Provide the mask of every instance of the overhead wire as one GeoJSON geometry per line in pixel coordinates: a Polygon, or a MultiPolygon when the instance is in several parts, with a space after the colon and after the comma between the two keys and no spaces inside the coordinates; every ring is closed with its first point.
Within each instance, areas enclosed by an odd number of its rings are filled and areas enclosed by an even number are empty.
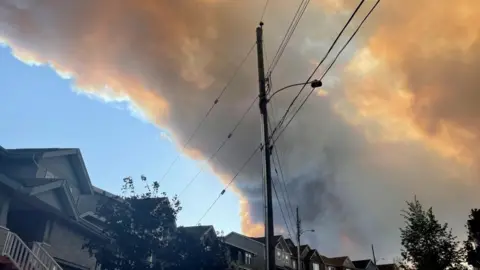
{"type": "Polygon", "coordinates": [[[266,77],[269,78],[278,63],[286,48],[302,17],[310,1],[311,0],[302,0],[288,27],[284,37],[281,42],[267,70],[267,74],[266,77]]]}
{"type": "MultiPolygon", "coordinates": [[[[263,144],[261,142],[254,150],[248,158],[241,167],[224,188],[201,217],[197,223],[200,224],[201,222],[210,211],[220,198],[224,195],[226,191],[233,183],[259,150],[263,148],[263,144]]],[[[376,7],[379,4],[380,0],[377,0],[376,4],[373,7],[362,21],[355,31],[342,48],[336,56],[334,60],[323,74],[321,80],[325,76],[334,64],[340,55],[350,42],[376,7]]],[[[292,118],[291,117],[286,126],[282,129],[279,135],[273,141],[272,147],[275,146],[276,141],[280,138],[281,134],[283,133],[295,116],[300,110],[305,103],[308,98],[313,92],[313,88],[307,97],[300,106],[295,112],[292,118]]],[[[354,16],[365,0],[362,0],[352,16],[344,27],[341,32],[342,33],[354,16]]],[[[322,64],[320,63],[306,82],[310,81],[320,66],[322,64]]],[[[274,134],[272,133],[269,137],[273,139],[274,134]]],[[[279,125],[277,125],[275,129],[278,129],[279,125]]],[[[338,36],[335,43],[339,38],[338,36]]],[[[305,86],[301,88],[303,89],[305,86]]]]}
{"type": "MultiPolygon", "coordinates": [[[[272,162],[274,169],[275,172],[277,176],[277,179],[280,185],[283,189],[282,195],[283,199],[289,219],[293,224],[293,228],[295,228],[296,223],[294,218],[292,218],[296,215],[294,214],[293,209],[287,187],[286,186],[286,181],[284,176],[281,162],[276,145],[272,145],[272,153],[274,154],[272,158],[272,162]],[[277,160],[279,169],[277,169],[277,164],[276,166],[275,157],[277,160]]],[[[267,104],[269,104],[273,115],[275,115],[275,111],[273,101],[271,101],[267,104]]],[[[272,125],[269,116],[268,120],[269,122],[269,126],[272,127],[272,125]]],[[[271,86],[270,81],[268,84],[267,82],[267,87],[270,88],[271,86]]],[[[271,130],[268,131],[271,132],[271,130]]]]}
{"type": "MultiPolygon", "coordinates": [[[[312,73],[308,78],[305,82],[310,82],[314,75],[327,58],[344,32],[355,16],[363,4],[364,4],[365,0],[361,0],[361,1],[354,11],[333,42],[324,56],[321,60],[317,65],[312,73]]],[[[308,84],[309,83],[305,83],[290,103],[287,109],[282,117],[273,130],[271,136],[274,136],[275,134],[285,121],[290,111],[301,94],[305,88],[308,84]]]]}
{"type": "Polygon", "coordinates": [[[264,17],[266,13],[269,2],[269,0],[266,0],[265,3],[265,4],[262,11],[260,19],[260,22],[262,22],[264,17]]]}
{"type": "Polygon", "coordinates": [[[256,102],[258,99],[258,95],[251,103],[247,109],[243,114],[239,120],[237,122],[233,128],[228,134],[227,136],[222,142],[216,150],[216,151],[212,153],[205,163],[197,173],[188,183],[184,188],[179,194],[179,198],[191,185],[198,177],[204,170],[204,169],[208,167],[208,162],[212,160],[228,142],[244,120],[247,115],[251,110],[253,106],[256,102]]]}
{"type": "Polygon", "coordinates": [[[272,180],[272,184],[275,196],[279,205],[279,206],[281,213],[283,219],[288,233],[291,239],[295,239],[292,236],[292,234],[286,218],[282,207],[280,201],[274,180],[273,182],[272,180]]]}
{"type": "MultiPolygon", "coordinates": [[[[363,20],[362,20],[348,40],[345,43],[332,61],[328,67],[324,72],[320,78],[320,80],[324,80],[323,79],[328,73],[336,62],[345,49],[353,39],[366,21],[370,16],[375,9],[377,7],[381,0],[377,0],[376,2],[366,15],[363,20]]],[[[287,123],[282,129],[278,135],[273,141],[272,145],[275,145],[276,142],[284,132],[294,118],[302,108],[315,89],[316,88],[312,88],[306,97],[299,106],[294,113],[287,123]]],[[[271,136],[273,137],[273,133],[271,136]]]]}
{"type": "Polygon", "coordinates": [[[220,197],[224,195],[226,191],[231,185],[237,179],[240,174],[257,153],[263,146],[263,144],[259,144],[254,150],[244,163],[242,165],[235,175],[234,175],[217,197],[202,216],[197,223],[197,224],[201,224],[200,223],[203,219],[209,212],[217,202],[220,198],[220,197]]]}
{"type": "MultiPolygon", "coordinates": [[[[288,232],[291,238],[291,236],[290,229],[288,224],[292,225],[293,227],[291,228],[295,228],[295,223],[292,215],[290,209],[291,211],[291,205],[289,201],[287,201],[285,194],[287,191],[285,187],[285,179],[281,178],[276,166],[275,157],[273,157],[272,160],[273,167],[276,174],[276,179],[281,188],[283,187],[283,192],[281,192],[283,201],[283,203],[285,206],[285,210],[287,213],[288,219],[288,223],[286,217],[283,211],[281,202],[276,190],[275,183],[275,179],[273,179],[272,183],[274,190],[275,195],[283,218],[288,232]]],[[[278,160],[278,155],[277,158],[278,160]]]]}
{"type": "Polygon", "coordinates": [[[255,41],[249,50],[235,70],[234,72],[220,92],[215,99],[213,103],[204,116],[192,133],[185,142],[182,147],[182,149],[177,155],[170,165],[168,166],[166,171],[158,183],[164,182],[163,181],[169,173],[173,167],[179,159],[181,154],[185,149],[199,130],[203,125],[215,107],[219,102],[221,98],[227,90],[237,75],[240,70],[243,66],[255,47],[256,43],[255,41]]]}

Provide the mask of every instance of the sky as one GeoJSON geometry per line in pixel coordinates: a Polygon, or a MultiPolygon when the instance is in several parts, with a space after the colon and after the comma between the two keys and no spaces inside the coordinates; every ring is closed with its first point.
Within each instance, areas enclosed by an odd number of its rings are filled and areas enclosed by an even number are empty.
{"type": "MultiPolygon", "coordinates": [[[[0,116],[0,142],[4,148],[38,148],[51,147],[80,148],[92,182],[96,186],[119,195],[123,177],[131,176],[140,181],[140,177],[143,173],[152,181],[160,181],[175,158],[179,155],[179,151],[165,132],[131,112],[126,103],[108,104],[100,100],[77,93],[72,88],[72,81],[60,77],[48,66],[30,66],[15,58],[8,47],[0,47],[0,116]]],[[[182,195],[181,200],[183,209],[179,216],[179,224],[186,226],[195,225],[224,187],[209,169],[204,169],[195,181],[182,195]]],[[[191,179],[201,170],[203,163],[191,159],[182,154],[161,184],[161,189],[170,196],[180,193],[191,179]]],[[[217,230],[226,232],[235,231],[240,232],[239,215],[229,215],[229,219],[217,219],[227,213],[239,213],[238,196],[228,191],[203,220],[201,224],[214,224],[217,230]]]]}
{"type": "MultiPolygon", "coordinates": [[[[194,0],[184,1],[158,0],[94,0],[72,1],[46,0],[0,1],[0,40],[12,49],[17,61],[4,48],[2,58],[3,82],[8,88],[5,110],[13,110],[12,104],[34,102],[38,108],[8,119],[10,129],[4,146],[26,147],[34,142],[23,135],[33,133],[25,128],[41,125],[47,127],[45,141],[60,138],[50,143],[82,148],[95,183],[102,187],[115,189],[123,176],[145,174],[152,178],[159,178],[176,155],[175,149],[194,160],[208,159],[235,127],[235,133],[209,163],[212,173],[201,177],[189,191],[184,219],[197,219],[208,205],[204,198],[214,199],[223,186],[241,169],[240,174],[205,222],[237,229],[250,236],[262,235],[264,211],[260,154],[242,168],[243,164],[259,144],[261,131],[257,106],[248,107],[259,93],[255,54],[246,54],[254,44],[255,30],[265,6],[265,1],[194,0]],[[219,93],[223,93],[214,109],[186,149],[174,148],[188,139],[219,93]],[[51,122],[28,125],[17,119],[36,118],[51,122]],[[130,149],[130,159],[118,153],[120,145],[130,149]],[[162,131],[168,131],[173,143],[161,138],[162,131]],[[66,129],[60,132],[52,128],[52,123],[66,129]],[[11,132],[23,129],[22,136],[11,132]],[[237,67],[245,59],[243,68],[237,67]]],[[[288,221],[278,209],[299,206],[304,228],[317,230],[303,240],[328,256],[350,255],[354,259],[370,256],[372,243],[379,249],[379,257],[392,258],[400,253],[401,212],[406,201],[416,196],[427,207],[432,206],[439,220],[449,223],[456,235],[462,239],[469,210],[480,205],[480,156],[477,150],[480,146],[479,76],[480,58],[480,2],[476,0],[439,1],[435,0],[383,0],[323,80],[323,89],[298,92],[305,104],[297,115],[287,114],[289,126],[276,143],[285,176],[274,174],[275,183],[288,192],[289,199],[279,199],[274,208],[276,232],[288,234],[288,221]]],[[[265,57],[273,89],[304,81],[318,65],[317,79],[377,0],[312,0],[304,13],[299,11],[299,1],[269,1],[264,18],[265,57]],[[276,66],[269,66],[295,14],[304,14],[276,66]],[[359,11],[330,54],[322,58],[359,3],[359,11]]],[[[278,124],[298,91],[291,89],[275,96],[271,116],[272,124],[278,124]]],[[[194,175],[194,162],[185,157],[168,178],[185,181],[181,174],[194,175]]],[[[164,188],[170,193],[178,192],[182,183],[169,180],[164,188]]],[[[292,112],[301,106],[295,103],[292,112]]]]}

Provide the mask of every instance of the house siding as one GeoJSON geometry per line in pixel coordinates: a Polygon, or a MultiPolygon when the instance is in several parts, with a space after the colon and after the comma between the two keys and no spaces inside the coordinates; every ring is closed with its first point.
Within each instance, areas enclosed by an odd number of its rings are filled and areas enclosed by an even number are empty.
{"type": "Polygon", "coordinates": [[[7,160],[3,160],[0,164],[0,172],[1,172],[9,176],[15,177],[18,178],[35,178],[37,173],[37,167],[33,162],[33,157],[32,155],[32,160],[28,161],[19,161],[17,160],[13,161],[7,160]]]}
{"type": "Polygon", "coordinates": [[[254,269],[264,269],[265,264],[264,245],[256,241],[247,238],[247,237],[239,235],[235,233],[230,233],[232,234],[227,235],[225,239],[225,240],[228,244],[229,242],[241,248],[245,248],[245,249],[253,252],[256,254],[253,258],[251,267],[254,269]]]}
{"type": "Polygon", "coordinates": [[[66,179],[72,187],[78,188],[79,186],[78,180],[76,175],[69,161],[69,156],[60,156],[58,157],[54,157],[42,159],[39,163],[41,167],[50,171],[58,178],[66,179]]]}
{"type": "Polygon", "coordinates": [[[10,196],[4,187],[0,187],[0,226],[2,227],[6,227],[9,208],[10,202],[10,196]]]}
{"type": "Polygon", "coordinates": [[[68,225],[58,220],[53,222],[52,227],[51,234],[48,241],[49,245],[45,245],[45,249],[49,252],[52,257],[56,258],[81,266],[85,269],[95,269],[95,259],[89,255],[88,250],[82,248],[86,242],[85,237],[80,231],[74,229],[72,225],[68,225]]]}
{"type": "Polygon", "coordinates": [[[64,207],[57,194],[55,194],[59,191],[56,189],[41,193],[36,195],[36,197],[46,203],[59,210],[59,211],[63,211],[64,207]]]}

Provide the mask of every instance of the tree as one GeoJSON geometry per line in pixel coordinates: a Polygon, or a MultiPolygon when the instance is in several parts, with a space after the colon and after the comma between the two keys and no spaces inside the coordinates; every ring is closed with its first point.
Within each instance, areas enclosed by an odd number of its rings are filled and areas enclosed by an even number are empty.
{"type": "Polygon", "coordinates": [[[466,255],[467,261],[471,266],[480,268],[480,209],[472,209],[466,226],[468,230],[468,238],[465,243],[466,255]]]}
{"type": "Polygon", "coordinates": [[[400,229],[401,233],[401,243],[403,247],[401,255],[403,260],[401,267],[404,269],[426,270],[465,269],[461,264],[463,257],[463,251],[459,247],[459,243],[453,235],[447,224],[441,225],[436,218],[431,207],[425,211],[419,201],[415,198],[413,202],[407,202],[408,209],[402,211],[405,222],[405,227],[400,229]]]}
{"type": "Polygon", "coordinates": [[[213,248],[207,248],[203,242],[179,230],[176,225],[177,217],[182,208],[177,197],[169,199],[165,193],[159,193],[159,184],[155,181],[151,186],[143,175],[140,179],[145,186],[146,193],[137,193],[132,178],[128,177],[124,179],[121,197],[105,197],[105,200],[99,202],[97,209],[97,215],[104,219],[103,232],[108,240],[88,239],[85,248],[96,258],[102,269],[107,270],[135,270],[156,269],[167,270],[176,269],[223,270],[227,268],[225,253],[221,253],[217,247],[222,246],[218,239],[213,240],[214,243],[209,243],[213,248]],[[215,267],[209,267],[209,263],[215,267]]]}

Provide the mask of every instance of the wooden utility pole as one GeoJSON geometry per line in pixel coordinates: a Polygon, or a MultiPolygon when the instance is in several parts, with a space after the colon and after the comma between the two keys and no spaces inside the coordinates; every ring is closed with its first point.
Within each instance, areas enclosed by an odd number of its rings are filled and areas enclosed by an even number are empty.
{"type": "Polygon", "coordinates": [[[258,68],[259,88],[259,102],[260,112],[262,116],[263,150],[265,161],[264,159],[265,195],[266,212],[265,215],[265,242],[266,264],[266,270],[276,270],[275,255],[274,230],[273,221],[272,189],[271,164],[270,158],[271,152],[270,141],[270,137],[268,125],[268,119],[267,104],[268,100],[266,94],[266,84],[264,67],[263,48],[263,22],[259,22],[261,24],[257,27],[256,32],[258,68]]]}
{"type": "Polygon", "coordinates": [[[373,260],[375,265],[377,265],[377,263],[374,249],[374,245],[372,244],[371,246],[372,250],[373,260]]]}
{"type": "Polygon", "coordinates": [[[301,221],[299,215],[299,209],[297,205],[296,211],[296,215],[297,223],[296,221],[297,229],[296,233],[297,235],[297,269],[300,270],[301,270],[301,264],[300,251],[300,246],[301,228],[301,221]]]}

